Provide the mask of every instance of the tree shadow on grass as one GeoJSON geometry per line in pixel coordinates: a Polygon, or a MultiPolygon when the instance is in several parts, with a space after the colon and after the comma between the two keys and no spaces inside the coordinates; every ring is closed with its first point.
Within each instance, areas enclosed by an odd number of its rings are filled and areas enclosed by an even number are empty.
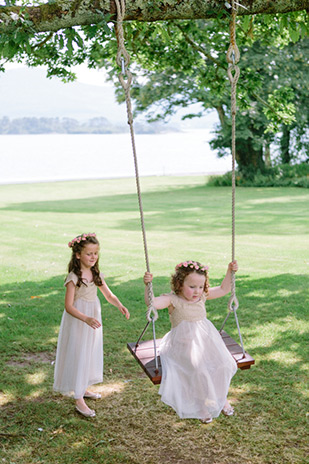
{"type": "MultiPolygon", "coordinates": [[[[146,192],[142,194],[146,224],[146,228],[152,231],[159,230],[174,230],[177,223],[177,230],[194,230],[196,234],[205,234],[205,227],[208,233],[213,230],[216,234],[229,233],[230,227],[231,191],[227,188],[213,188],[205,186],[186,187],[182,188],[176,188],[164,187],[160,191],[146,192]]],[[[276,233],[287,235],[291,233],[291,223],[293,234],[307,233],[304,218],[307,210],[308,194],[301,189],[240,189],[237,194],[236,210],[237,214],[238,234],[258,233],[262,235],[272,235],[276,233]]],[[[82,214],[97,213],[119,215],[118,226],[127,230],[136,230],[139,226],[137,198],[135,194],[120,194],[116,195],[105,195],[88,198],[27,202],[12,204],[3,208],[2,211],[41,212],[48,212],[65,214],[76,213],[82,214]],[[124,213],[136,213],[136,219],[126,219],[124,213]]]]}
{"type": "MultiPolygon", "coordinates": [[[[233,440],[244,445],[244,457],[249,463],[254,455],[258,462],[302,462],[295,453],[295,460],[285,460],[286,442],[300,454],[304,431],[304,393],[301,386],[305,382],[306,344],[304,327],[307,316],[304,311],[308,307],[307,276],[285,274],[252,280],[243,275],[237,278],[237,294],[240,304],[238,315],[245,344],[257,364],[247,371],[239,371],[232,381],[231,394],[237,413],[233,419],[220,418],[208,429],[199,433],[198,421],[180,421],[172,410],[160,402],[157,386],[152,385],[126,348],[127,341],[135,341],[145,324],[145,308],[141,281],[137,280],[119,284],[116,277],[108,279],[110,287],[131,310],[131,319],[127,322],[119,312],[102,300],[104,335],[104,385],[116,384],[122,387],[96,405],[97,415],[96,422],[87,421],[75,414],[72,402],[52,393],[53,366],[57,337],[63,306],[63,276],[56,276],[41,283],[25,282],[0,287],[3,303],[0,314],[3,357],[1,358],[2,384],[0,395],[2,431],[16,436],[6,437],[4,447],[15,457],[24,446],[24,462],[39,462],[39,458],[53,460],[54,449],[63,450],[62,463],[78,462],[82,458],[86,462],[119,462],[137,463],[136,456],[143,462],[153,463],[151,455],[159,456],[164,463],[163,449],[169,449],[170,462],[187,463],[192,461],[184,459],[184,441],[176,447],[175,441],[183,427],[188,439],[185,443],[194,443],[196,463],[205,453],[205,445],[214,446],[222,432],[220,448],[224,459],[229,456],[229,463],[238,463],[239,457],[233,440]],[[272,445],[265,460],[260,459],[271,434],[272,445]],[[163,447],[156,455],[158,432],[163,447]],[[277,428],[274,432],[271,427],[274,422],[277,428]],[[282,405],[289,405],[285,411],[282,405]],[[157,433],[153,433],[154,423],[157,433]]],[[[218,328],[226,313],[227,297],[210,301],[207,307],[208,316],[218,328]]],[[[156,334],[161,337],[169,328],[168,311],[160,311],[156,334]]],[[[169,282],[167,277],[159,276],[156,280],[156,289],[160,293],[168,290],[169,282]]],[[[236,339],[237,333],[232,315],[226,330],[236,339]]],[[[218,462],[218,450],[214,457],[208,453],[209,462],[218,462]]]]}
{"type": "MultiPolygon", "coordinates": [[[[240,304],[238,315],[245,346],[258,363],[275,363],[280,353],[292,353],[295,359],[293,366],[302,375],[301,366],[306,360],[304,325],[307,317],[308,299],[306,292],[307,276],[283,274],[254,280],[239,276],[237,282],[237,294],[240,304]]],[[[63,310],[64,291],[63,286],[63,276],[57,276],[40,283],[34,282],[13,283],[0,288],[0,293],[4,302],[0,310],[1,332],[1,348],[3,353],[2,362],[12,359],[19,360],[19,356],[29,352],[55,352],[59,327],[63,310]]],[[[106,355],[106,367],[121,372],[122,355],[126,360],[131,359],[126,349],[126,342],[136,341],[146,323],[146,309],[143,299],[143,285],[138,279],[125,283],[116,283],[117,277],[108,279],[109,286],[131,311],[131,318],[127,322],[120,312],[110,305],[100,296],[102,307],[102,316],[104,331],[104,348],[106,355]]],[[[226,314],[228,297],[212,300],[207,305],[208,318],[219,328],[226,314]]],[[[157,323],[157,338],[162,337],[170,328],[168,313],[164,310],[159,312],[159,319],[157,323]]],[[[169,282],[167,277],[156,277],[157,294],[168,291],[169,282]]],[[[238,336],[233,314],[224,328],[236,341],[238,336]]],[[[151,339],[151,330],[145,337],[151,339]]],[[[214,281],[212,285],[219,283],[214,281]]]]}

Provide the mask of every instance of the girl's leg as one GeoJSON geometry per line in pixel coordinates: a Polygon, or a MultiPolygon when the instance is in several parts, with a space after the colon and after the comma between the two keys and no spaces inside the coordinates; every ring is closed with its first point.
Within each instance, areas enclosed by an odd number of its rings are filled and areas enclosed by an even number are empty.
{"type": "Polygon", "coordinates": [[[88,390],[86,390],[84,394],[84,398],[88,398],[91,399],[96,400],[101,398],[101,394],[99,393],[92,392],[88,390]]]}
{"type": "Polygon", "coordinates": [[[86,417],[94,417],[95,415],[95,411],[89,408],[85,402],[83,397],[81,398],[75,399],[76,404],[76,408],[78,412],[79,412],[86,417]]]}
{"type": "Polygon", "coordinates": [[[227,398],[224,406],[222,410],[222,413],[227,416],[229,416],[233,415],[234,411],[234,409],[229,402],[227,398]]]}

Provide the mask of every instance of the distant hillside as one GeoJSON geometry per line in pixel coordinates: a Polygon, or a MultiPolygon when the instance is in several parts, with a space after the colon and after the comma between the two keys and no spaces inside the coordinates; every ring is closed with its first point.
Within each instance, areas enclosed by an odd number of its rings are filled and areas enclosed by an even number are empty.
{"type": "Polygon", "coordinates": [[[0,117],[6,116],[10,118],[31,117],[65,117],[86,120],[95,117],[103,117],[107,118],[112,122],[120,122],[126,123],[126,118],[125,105],[119,105],[116,101],[112,87],[96,86],[89,85],[76,82],[64,84],[57,78],[47,79],[44,70],[33,68],[16,68],[0,74],[0,117]]]}
{"type": "MultiPolygon", "coordinates": [[[[128,131],[128,125],[111,123],[107,118],[101,117],[92,118],[84,122],[71,118],[67,118],[27,117],[11,119],[5,116],[0,119],[0,135],[39,134],[109,134],[124,133],[128,131]]],[[[176,131],[178,129],[171,126],[167,126],[161,123],[142,123],[137,121],[134,125],[136,134],[155,134],[176,131]]]]}
{"type": "MultiPolygon", "coordinates": [[[[45,71],[39,68],[30,68],[23,67],[8,70],[4,73],[0,73],[0,118],[5,117],[12,119],[27,117],[66,118],[72,118],[84,122],[94,118],[106,118],[113,125],[127,125],[127,119],[125,104],[119,105],[116,101],[112,85],[101,86],[84,84],[79,82],[64,83],[58,78],[47,79],[45,71]]],[[[176,125],[180,129],[211,128],[218,120],[215,111],[202,118],[195,118],[191,120],[181,121],[181,116],[189,112],[198,113],[200,109],[199,105],[193,105],[187,110],[181,110],[164,126],[173,130],[176,125]]],[[[141,115],[137,120],[143,123],[143,119],[141,115]]]]}

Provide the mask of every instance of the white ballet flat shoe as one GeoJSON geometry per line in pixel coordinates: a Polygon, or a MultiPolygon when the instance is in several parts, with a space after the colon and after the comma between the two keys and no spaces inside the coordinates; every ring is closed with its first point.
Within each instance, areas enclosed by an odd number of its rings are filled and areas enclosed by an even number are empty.
{"type": "Polygon", "coordinates": [[[228,416],[232,416],[234,413],[234,408],[232,406],[228,406],[228,407],[222,409],[222,411],[223,415],[228,416]]]}
{"type": "Polygon", "coordinates": [[[211,423],[213,419],[211,417],[209,418],[201,419],[201,422],[207,424],[211,423]]]}
{"type": "Polygon", "coordinates": [[[84,394],[84,398],[93,399],[101,399],[101,394],[99,393],[92,392],[88,392],[84,394]]]}
{"type": "Polygon", "coordinates": [[[96,414],[94,410],[89,409],[89,412],[84,411],[82,410],[77,406],[76,405],[76,409],[79,413],[85,417],[89,418],[89,417],[91,418],[96,416],[96,414]]]}

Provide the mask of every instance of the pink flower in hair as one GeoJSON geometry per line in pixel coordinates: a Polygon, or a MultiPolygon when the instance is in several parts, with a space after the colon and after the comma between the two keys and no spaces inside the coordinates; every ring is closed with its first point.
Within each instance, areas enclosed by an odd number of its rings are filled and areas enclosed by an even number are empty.
{"type": "Polygon", "coordinates": [[[72,239],[68,244],[69,247],[73,248],[75,243],[79,244],[82,241],[86,241],[88,237],[96,237],[96,234],[94,233],[84,233],[72,239]]]}
{"type": "Polygon", "coordinates": [[[204,272],[208,270],[208,266],[202,265],[201,266],[198,262],[190,260],[191,261],[186,261],[178,264],[176,265],[175,270],[177,270],[181,268],[189,268],[193,270],[199,271],[199,270],[204,272]]]}

